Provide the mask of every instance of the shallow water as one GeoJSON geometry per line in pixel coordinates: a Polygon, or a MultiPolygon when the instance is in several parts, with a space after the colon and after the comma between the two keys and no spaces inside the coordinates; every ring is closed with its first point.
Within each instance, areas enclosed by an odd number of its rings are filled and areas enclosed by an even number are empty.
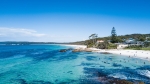
{"type": "Polygon", "coordinates": [[[130,58],[126,56],[115,55],[111,54],[105,54],[86,52],[78,52],[74,53],[70,51],[64,52],[59,52],[60,49],[65,49],[70,47],[59,45],[12,45],[0,45],[0,84],[56,84],[60,83],[65,84],[63,83],[76,84],[83,84],[87,83],[91,84],[96,83],[103,83],[99,79],[100,77],[104,77],[109,80],[114,78],[123,79],[131,81],[142,81],[146,83],[150,83],[150,62],[146,60],[142,60],[137,58],[130,58]]]}

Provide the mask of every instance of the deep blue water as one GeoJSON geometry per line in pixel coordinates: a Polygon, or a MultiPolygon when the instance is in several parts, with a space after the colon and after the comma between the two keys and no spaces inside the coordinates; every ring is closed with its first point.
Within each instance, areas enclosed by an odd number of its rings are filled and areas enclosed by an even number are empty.
{"type": "Polygon", "coordinates": [[[0,45],[0,84],[67,84],[89,84],[104,83],[110,80],[119,79],[123,79],[128,80],[134,82],[138,81],[142,81],[148,84],[150,83],[150,62],[146,60],[142,60],[137,58],[130,58],[126,56],[115,55],[111,54],[104,54],[88,52],[71,52],[71,50],[70,50],[66,52],[59,52],[60,49],[64,49],[71,48],[66,46],[60,45],[0,45]]]}

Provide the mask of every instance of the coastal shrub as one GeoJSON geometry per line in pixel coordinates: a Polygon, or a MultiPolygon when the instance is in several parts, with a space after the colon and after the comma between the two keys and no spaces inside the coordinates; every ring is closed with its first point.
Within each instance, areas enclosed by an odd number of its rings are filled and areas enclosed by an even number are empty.
{"type": "Polygon", "coordinates": [[[106,45],[103,41],[103,43],[99,43],[97,47],[97,48],[102,49],[107,49],[108,48],[107,43],[106,45]]]}
{"type": "Polygon", "coordinates": [[[87,42],[85,43],[87,46],[87,48],[93,47],[93,42],[91,40],[87,40],[89,41],[85,41],[87,42]]]}
{"type": "Polygon", "coordinates": [[[92,43],[88,45],[88,49],[90,47],[93,47],[93,44],[92,43]]]}
{"type": "Polygon", "coordinates": [[[108,48],[109,49],[117,49],[117,45],[112,43],[109,43],[108,48]]]}
{"type": "Polygon", "coordinates": [[[150,47],[145,47],[143,48],[141,49],[143,50],[150,50],[150,47]]]}
{"type": "Polygon", "coordinates": [[[140,50],[150,50],[150,47],[144,47],[141,45],[132,45],[131,47],[131,45],[125,48],[126,49],[140,50]]]}
{"type": "Polygon", "coordinates": [[[102,49],[108,49],[109,43],[106,41],[103,42],[98,44],[97,48],[102,49]]]}
{"type": "Polygon", "coordinates": [[[144,47],[150,47],[150,42],[144,42],[144,47]]]}
{"type": "Polygon", "coordinates": [[[141,50],[142,49],[142,45],[130,45],[124,49],[130,49],[137,50],[141,50]]]}
{"type": "Polygon", "coordinates": [[[97,48],[102,49],[116,49],[117,47],[117,45],[112,43],[104,42],[103,43],[99,43],[97,47],[97,48]]]}

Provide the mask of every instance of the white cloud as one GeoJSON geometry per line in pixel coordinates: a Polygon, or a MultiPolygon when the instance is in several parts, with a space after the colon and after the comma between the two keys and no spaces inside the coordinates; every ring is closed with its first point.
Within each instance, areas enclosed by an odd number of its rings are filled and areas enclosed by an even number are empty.
{"type": "Polygon", "coordinates": [[[81,39],[80,37],[77,37],[70,35],[67,34],[67,36],[64,32],[64,34],[59,34],[58,32],[58,34],[51,32],[49,34],[45,33],[41,33],[35,30],[30,29],[18,28],[8,28],[0,27],[0,41],[33,41],[48,42],[69,42],[76,41],[80,38],[81,39]]]}
{"type": "Polygon", "coordinates": [[[0,37],[42,37],[46,35],[47,34],[39,33],[37,31],[29,29],[17,28],[0,28],[0,37]]]}
{"type": "Polygon", "coordinates": [[[67,36],[60,34],[62,35],[50,32],[50,34],[47,34],[41,33],[35,30],[30,29],[16,28],[8,28],[0,27],[0,41],[38,41],[45,42],[43,41],[48,42],[60,42],[71,41],[75,39],[75,38],[72,37],[74,36],[68,35],[67,36]]]}

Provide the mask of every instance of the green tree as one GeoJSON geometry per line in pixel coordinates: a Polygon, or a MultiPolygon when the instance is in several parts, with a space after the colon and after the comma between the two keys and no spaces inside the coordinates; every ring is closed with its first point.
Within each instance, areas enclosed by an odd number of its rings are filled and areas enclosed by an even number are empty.
{"type": "Polygon", "coordinates": [[[144,42],[144,46],[146,47],[150,47],[150,42],[144,42]]]}
{"type": "Polygon", "coordinates": [[[121,38],[117,38],[118,43],[119,42],[123,42],[123,39],[121,38]]]}
{"type": "Polygon", "coordinates": [[[93,42],[93,47],[96,42],[98,35],[96,34],[92,34],[89,36],[89,40],[91,40],[92,38],[93,42]]]}
{"type": "Polygon", "coordinates": [[[114,27],[113,26],[111,33],[111,42],[114,43],[118,42],[117,37],[116,31],[114,27]]]}
{"type": "Polygon", "coordinates": [[[145,41],[145,38],[144,37],[140,37],[139,40],[140,41],[145,41]]]}

